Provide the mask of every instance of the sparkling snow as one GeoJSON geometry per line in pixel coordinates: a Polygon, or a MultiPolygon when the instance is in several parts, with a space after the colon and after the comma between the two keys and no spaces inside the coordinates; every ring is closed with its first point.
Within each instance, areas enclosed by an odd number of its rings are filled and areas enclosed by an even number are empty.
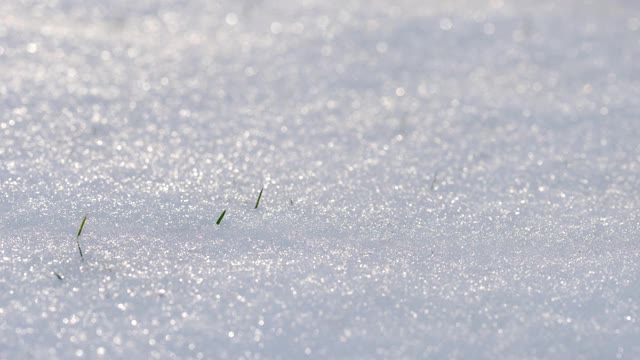
{"type": "Polygon", "coordinates": [[[326,358],[594,358],[640,358],[640,3],[634,0],[454,0],[231,1],[183,0],[3,0],[0,11],[0,359],[128,358],[260,359],[326,358]],[[85,213],[90,214],[80,240],[86,258],[81,262],[74,237],[85,213]],[[265,191],[258,210],[252,209],[261,187],[265,191]],[[224,209],[228,212],[219,227],[214,223],[224,209]]]}

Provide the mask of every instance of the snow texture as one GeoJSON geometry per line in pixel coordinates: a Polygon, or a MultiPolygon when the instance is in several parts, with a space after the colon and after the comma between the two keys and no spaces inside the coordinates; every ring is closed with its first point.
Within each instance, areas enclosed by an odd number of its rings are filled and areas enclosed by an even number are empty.
{"type": "Polygon", "coordinates": [[[2,0],[0,8],[0,359],[141,358],[219,359],[380,358],[640,359],[640,2],[633,0],[449,0],[236,1],[184,0],[2,0]],[[75,237],[84,214],[89,217],[79,240],[86,260],[80,261],[75,237]],[[265,190],[258,210],[253,208],[261,187],[265,190]],[[224,209],[228,210],[220,225],[214,223],[224,209]]]}

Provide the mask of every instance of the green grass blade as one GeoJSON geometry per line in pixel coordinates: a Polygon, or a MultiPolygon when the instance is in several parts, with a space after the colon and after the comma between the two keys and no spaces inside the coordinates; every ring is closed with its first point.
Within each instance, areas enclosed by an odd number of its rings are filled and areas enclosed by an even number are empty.
{"type": "Polygon", "coordinates": [[[216,222],[216,225],[219,225],[224,217],[226,213],[226,208],[221,214],[216,222]]]}
{"type": "Polygon", "coordinates": [[[85,223],[87,219],[87,215],[85,215],[82,221],[78,232],[77,237],[80,237],[84,227],[85,223]]]}
{"type": "Polygon", "coordinates": [[[254,209],[257,209],[263,193],[264,188],[262,188],[257,199],[254,209]]]}
{"type": "Polygon", "coordinates": [[[77,246],[79,251],[80,257],[81,255],[81,260],[84,261],[83,253],[80,244],[79,239],[83,230],[85,224],[87,219],[87,215],[85,215],[82,221],[76,238],[77,242],[77,246]]]}
{"type": "Polygon", "coordinates": [[[77,246],[79,251],[80,257],[81,255],[81,260],[84,261],[84,259],[83,255],[79,241],[79,237],[77,237],[77,246]]]}

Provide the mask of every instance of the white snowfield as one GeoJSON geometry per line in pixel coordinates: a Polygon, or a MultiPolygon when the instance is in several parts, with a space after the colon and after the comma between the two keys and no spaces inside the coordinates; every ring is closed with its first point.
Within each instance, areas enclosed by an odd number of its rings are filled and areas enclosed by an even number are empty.
{"type": "Polygon", "coordinates": [[[142,0],[2,0],[0,8],[0,359],[336,359],[341,358],[422,359],[640,359],[640,2],[633,0],[278,1],[142,0]],[[85,259],[80,258],[75,238],[84,214],[89,215],[79,240],[85,259]],[[264,192],[257,210],[253,208],[262,187],[264,192]]]}

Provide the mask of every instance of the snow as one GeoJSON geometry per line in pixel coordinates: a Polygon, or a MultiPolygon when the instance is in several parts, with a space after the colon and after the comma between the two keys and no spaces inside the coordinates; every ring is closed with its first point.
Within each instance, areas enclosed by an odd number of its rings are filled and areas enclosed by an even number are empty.
{"type": "Polygon", "coordinates": [[[635,1],[464,0],[448,1],[244,1],[4,0],[0,10],[0,359],[126,358],[283,359],[300,358],[640,358],[640,316],[640,4],[635,1]],[[90,215],[80,239],[86,261],[79,259],[75,236],[84,214],[90,215]],[[258,209],[253,208],[261,187],[265,191],[258,209]],[[228,213],[218,227],[214,223],[225,208],[228,213]]]}

